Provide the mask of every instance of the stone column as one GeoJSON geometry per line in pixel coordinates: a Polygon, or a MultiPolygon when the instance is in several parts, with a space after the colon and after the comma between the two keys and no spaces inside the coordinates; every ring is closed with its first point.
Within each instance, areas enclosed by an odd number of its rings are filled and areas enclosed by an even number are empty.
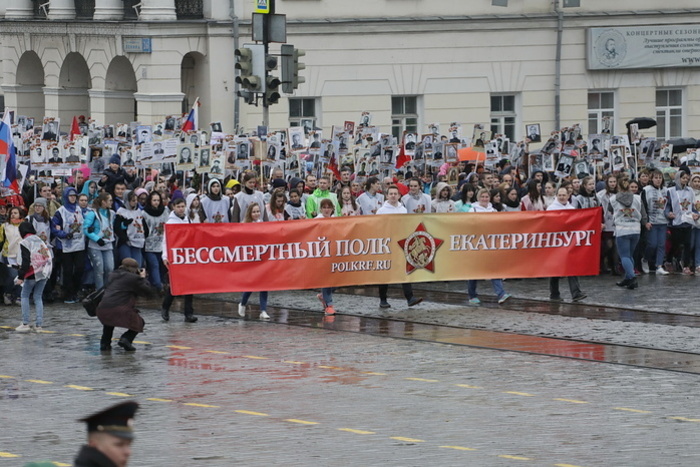
{"type": "Polygon", "coordinates": [[[51,0],[49,7],[48,19],[53,20],[66,20],[75,19],[76,15],[74,4],[74,0],[51,0]]]}
{"type": "Polygon", "coordinates": [[[142,5],[140,9],[140,20],[145,21],[173,21],[177,19],[175,5],[175,0],[142,0],[142,5]]]}
{"type": "Polygon", "coordinates": [[[124,16],[124,5],[123,0],[96,0],[95,5],[95,9],[93,19],[96,20],[122,20],[124,16]]]}
{"type": "Polygon", "coordinates": [[[220,21],[230,21],[231,19],[230,15],[231,5],[229,1],[215,0],[203,0],[203,11],[205,19],[210,19],[220,21]]]}
{"type": "Polygon", "coordinates": [[[138,116],[138,121],[147,124],[152,124],[158,121],[162,121],[166,115],[182,115],[182,101],[184,97],[184,93],[151,93],[139,92],[134,94],[134,98],[137,100],[138,116]]]}
{"type": "Polygon", "coordinates": [[[134,93],[129,91],[101,90],[91,89],[89,90],[91,117],[100,125],[122,123],[128,123],[134,120],[134,93]]]}
{"type": "Polygon", "coordinates": [[[9,0],[6,7],[5,12],[5,19],[30,19],[34,18],[34,11],[33,4],[32,0],[9,0]]]}

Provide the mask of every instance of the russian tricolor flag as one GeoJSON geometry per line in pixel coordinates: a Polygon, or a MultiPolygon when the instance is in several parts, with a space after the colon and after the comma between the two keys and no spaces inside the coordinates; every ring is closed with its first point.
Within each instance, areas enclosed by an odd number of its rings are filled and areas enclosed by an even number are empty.
{"type": "Polygon", "coordinates": [[[194,131],[198,130],[198,116],[199,98],[197,98],[194,103],[192,108],[188,114],[182,126],[181,131],[185,132],[194,131]]]}
{"type": "Polygon", "coordinates": [[[2,172],[4,174],[3,185],[11,189],[16,193],[19,193],[19,188],[17,180],[17,162],[16,153],[13,141],[11,127],[10,112],[5,111],[4,117],[0,125],[0,163],[4,164],[2,172]]]}

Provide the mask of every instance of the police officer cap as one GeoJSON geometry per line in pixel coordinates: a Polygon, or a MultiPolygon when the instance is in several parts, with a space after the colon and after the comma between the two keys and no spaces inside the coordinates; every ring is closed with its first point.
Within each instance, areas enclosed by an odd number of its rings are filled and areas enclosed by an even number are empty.
{"type": "Polygon", "coordinates": [[[118,404],[79,420],[86,423],[88,433],[101,432],[111,434],[111,435],[130,440],[134,438],[132,425],[135,413],[140,405],[137,402],[131,401],[118,404]]]}

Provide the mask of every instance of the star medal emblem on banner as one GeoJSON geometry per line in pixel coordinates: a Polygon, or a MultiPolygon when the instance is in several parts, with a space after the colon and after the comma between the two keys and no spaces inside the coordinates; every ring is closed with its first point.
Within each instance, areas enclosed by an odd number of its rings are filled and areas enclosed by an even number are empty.
{"type": "Polygon", "coordinates": [[[435,272],[435,266],[434,262],[436,251],[445,241],[433,237],[426,229],[422,222],[411,235],[404,239],[398,241],[399,246],[403,249],[406,260],[406,273],[409,274],[418,269],[425,269],[431,272],[435,272]]]}

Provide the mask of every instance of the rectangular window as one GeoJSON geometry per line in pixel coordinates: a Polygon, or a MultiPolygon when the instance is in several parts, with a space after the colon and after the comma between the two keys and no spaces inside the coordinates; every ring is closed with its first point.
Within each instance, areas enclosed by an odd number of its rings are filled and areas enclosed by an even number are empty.
{"type": "Polygon", "coordinates": [[[615,130],[614,126],[615,122],[615,95],[613,91],[590,91],[588,94],[588,134],[601,134],[606,127],[606,121],[611,134],[614,134],[615,130]]]}
{"type": "Polygon", "coordinates": [[[502,95],[491,95],[491,131],[494,135],[499,134],[503,134],[512,141],[516,141],[516,125],[517,121],[516,100],[516,95],[510,94],[502,95]]]}
{"type": "Polygon", "coordinates": [[[289,98],[289,120],[290,126],[303,126],[307,128],[307,131],[319,126],[317,116],[317,98],[289,98]]]}
{"type": "Polygon", "coordinates": [[[681,89],[665,89],[656,91],[656,109],[657,131],[657,137],[667,139],[681,137],[683,132],[682,123],[683,107],[682,100],[683,98],[681,89]]]}
{"type": "Polygon", "coordinates": [[[392,96],[392,134],[400,143],[404,131],[414,132],[418,133],[418,96],[392,96]]]}

